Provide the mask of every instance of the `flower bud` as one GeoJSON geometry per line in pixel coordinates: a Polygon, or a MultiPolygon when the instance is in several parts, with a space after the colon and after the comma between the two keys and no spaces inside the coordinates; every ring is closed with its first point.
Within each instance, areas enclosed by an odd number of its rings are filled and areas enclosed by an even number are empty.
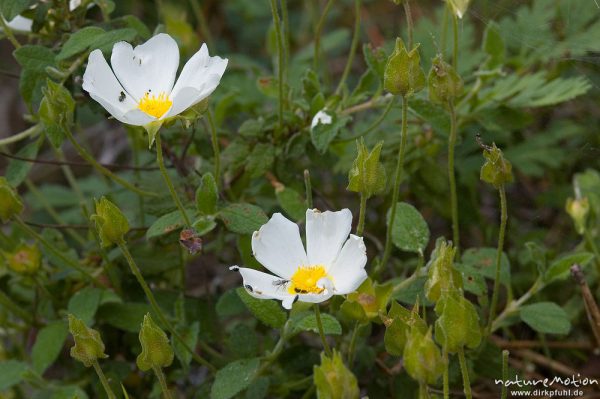
{"type": "Polygon", "coordinates": [[[104,197],[102,197],[99,201],[95,201],[96,213],[90,217],[95,222],[103,247],[108,247],[112,245],[121,243],[124,239],[125,234],[129,231],[129,224],[126,218],[117,206],[104,197]]]}
{"type": "Polygon", "coordinates": [[[9,268],[18,274],[29,275],[35,274],[39,270],[41,263],[41,253],[37,246],[33,245],[21,244],[12,252],[6,252],[2,251],[2,255],[3,255],[9,268]]]}
{"type": "Polygon", "coordinates": [[[7,222],[11,218],[18,215],[22,212],[23,208],[23,204],[20,199],[20,198],[13,188],[11,187],[5,177],[0,177],[0,218],[3,222],[7,222]]]}
{"type": "Polygon", "coordinates": [[[428,278],[424,287],[426,296],[430,301],[437,302],[442,294],[459,289],[462,285],[462,279],[459,271],[453,267],[454,259],[456,252],[456,248],[452,247],[452,243],[446,242],[442,237],[436,241],[436,246],[433,252],[428,273],[428,278]]]}
{"type": "Polygon", "coordinates": [[[404,351],[404,366],[408,374],[414,379],[420,382],[430,384],[435,384],[443,372],[443,360],[439,349],[433,341],[432,336],[431,327],[424,335],[421,331],[419,327],[412,327],[408,335],[404,351]]]}
{"type": "Polygon", "coordinates": [[[321,398],[340,399],[345,398],[354,399],[358,399],[360,393],[356,377],[344,364],[341,355],[335,349],[331,358],[327,357],[325,353],[321,353],[321,366],[313,366],[313,376],[317,392],[317,397],[321,398]]]}
{"type": "Polygon", "coordinates": [[[139,369],[145,371],[155,367],[167,367],[172,364],[174,357],[174,352],[167,336],[154,322],[149,314],[146,314],[139,334],[139,339],[142,346],[142,352],[137,358],[136,362],[139,369]]]}
{"type": "Polygon", "coordinates": [[[466,299],[460,294],[456,293],[452,293],[442,297],[437,303],[434,310],[439,317],[435,324],[435,340],[450,353],[456,353],[463,347],[475,348],[479,346],[482,337],[479,322],[479,317],[473,304],[466,299]]]}
{"type": "Polygon", "coordinates": [[[385,312],[393,288],[390,283],[382,284],[374,284],[370,278],[367,278],[355,292],[348,294],[346,301],[341,305],[341,310],[344,315],[350,318],[358,321],[364,323],[374,319],[378,319],[380,314],[385,312]]]}
{"type": "Polygon", "coordinates": [[[578,234],[583,234],[585,230],[586,226],[587,218],[589,213],[590,207],[589,201],[587,197],[579,198],[578,199],[568,198],[565,207],[566,211],[570,216],[573,220],[576,230],[578,234]]]}
{"type": "Polygon", "coordinates": [[[105,346],[100,337],[99,332],[86,326],[84,322],[73,315],[69,313],[68,317],[69,321],[69,331],[72,335],[76,344],[71,348],[70,353],[71,357],[83,363],[86,367],[90,367],[98,359],[109,357],[104,352],[105,346]]]}
{"type": "Polygon", "coordinates": [[[502,151],[493,143],[491,147],[485,145],[483,154],[486,160],[485,164],[482,166],[480,174],[480,179],[492,185],[497,188],[505,184],[513,181],[512,166],[510,162],[504,158],[502,151]]]}
{"type": "Polygon", "coordinates": [[[427,332],[427,325],[423,319],[418,315],[418,304],[415,305],[412,312],[405,308],[395,301],[393,301],[389,312],[387,316],[382,316],[386,329],[384,337],[384,342],[386,350],[389,354],[396,356],[401,356],[405,348],[407,338],[407,334],[411,327],[418,328],[423,335],[427,332]]]}
{"type": "Polygon", "coordinates": [[[384,166],[379,160],[383,142],[379,142],[370,153],[366,147],[362,138],[361,141],[357,141],[357,150],[358,154],[349,173],[349,183],[347,189],[354,192],[358,192],[369,198],[373,195],[382,192],[386,186],[386,174],[384,166]]]}
{"type": "Polygon", "coordinates": [[[462,80],[455,70],[450,65],[443,61],[442,56],[438,55],[433,59],[431,69],[428,76],[429,96],[430,100],[435,103],[442,104],[445,106],[450,102],[457,98],[462,90],[463,84],[462,80]]]}
{"type": "Polygon", "coordinates": [[[420,65],[420,56],[418,50],[418,43],[409,53],[402,40],[397,37],[395,49],[389,58],[385,68],[384,77],[384,89],[395,95],[400,95],[404,97],[410,96],[418,92],[424,88],[426,82],[424,73],[420,65]]]}
{"type": "Polygon", "coordinates": [[[470,1],[471,0],[447,0],[452,10],[456,15],[458,18],[462,18],[465,14],[468,8],[470,1]]]}

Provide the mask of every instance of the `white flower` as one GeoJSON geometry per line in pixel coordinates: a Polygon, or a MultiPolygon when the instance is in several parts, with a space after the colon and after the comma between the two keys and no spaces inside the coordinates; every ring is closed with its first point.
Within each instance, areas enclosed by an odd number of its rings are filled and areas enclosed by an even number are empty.
{"type": "Polygon", "coordinates": [[[332,116],[327,113],[323,108],[322,110],[318,111],[313,118],[311,124],[311,130],[315,128],[317,125],[322,124],[327,125],[332,123],[332,116]]]}
{"type": "Polygon", "coordinates": [[[83,80],[83,88],[115,118],[120,121],[132,125],[143,126],[175,116],[208,97],[216,89],[225,70],[228,60],[216,56],[210,57],[205,43],[200,49],[184,66],[176,82],[176,75],[179,64],[179,49],[174,39],[166,34],[158,34],[146,42],[133,48],[129,43],[123,42],[116,43],[113,48],[111,58],[112,70],[99,49],[91,51],[83,80]]]}
{"type": "Polygon", "coordinates": [[[303,302],[320,303],[336,295],[344,295],[355,291],[368,276],[364,269],[367,261],[366,250],[362,237],[350,235],[352,215],[348,208],[337,212],[310,210],[306,211],[306,252],[303,245],[297,224],[290,221],[279,213],[275,213],[268,222],[253,234],[252,241],[253,256],[274,275],[247,268],[232,266],[230,270],[239,271],[243,278],[243,284],[249,294],[256,298],[281,300],[284,308],[291,309],[293,303],[298,300],[303,302]]]}

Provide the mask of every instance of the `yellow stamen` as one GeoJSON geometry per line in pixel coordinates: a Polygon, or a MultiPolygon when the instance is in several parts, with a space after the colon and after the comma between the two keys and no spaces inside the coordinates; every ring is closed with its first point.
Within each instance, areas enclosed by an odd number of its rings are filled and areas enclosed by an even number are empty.
{"type": "Polygon", "coordinates": [[[291,278],[290,281],[291,282],[288,288],[288,292],[292,294],[302,294],[313,293],[320,294],[324,289],[317,286],[317,282],[324,277],[328,277],[325,268],[321,265],[315,265],[313,266],[300,266],[291,278]]]}
{"type": "Polygon", "coordinates": [[[147,91],[143,98],[139,101],[138,108],[144,112],[156,118],[160,118],[171,108],[172,102],[169,98],[165,93],[161,93],[157,96],[153,95],[151,97],[147,91]]]}

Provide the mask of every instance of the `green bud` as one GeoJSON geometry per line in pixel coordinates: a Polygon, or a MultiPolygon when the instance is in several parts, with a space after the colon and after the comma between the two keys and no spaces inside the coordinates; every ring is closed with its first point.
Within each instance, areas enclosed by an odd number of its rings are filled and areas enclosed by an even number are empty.
{"type": "Polygon", "coordinates": [[[462,80],[455,70],[450,65],[443,61],[442,56],[438,55],[433,59],[431,69],[428,76],[429,96],[430,100],[435,103],[442,104],[445,106],[459,96],[462,90],[463,84],[462,80]]]}
{"type": "Polygon", "coordinates": [[[436,246],[432,254],[428,274],[428,278],[424,287],[426,296],[430,301],[437,302],[442,294],[458,289],[462,287],[462,279],[459,271],[456,270],[453,265],[456,252],[456,248],[453,248],[452,243],[446,242],[442,237],[436,241],[436,246]]]}
{"type": "Polygon", "coordinates": [[[317,392],[318,399],[358,399],[360,394],[356,377],[353,374],[344,364],[341,355],[335,349],[331,358],[327,357],[325,353],[321,353],[321,365],[313,367],[314,382],[317,392]]]}
{"type": "Polygon", "coordinates": [[[493,143],[491,147],[485,145],[483,154],[486,160],[485,164],[482,166],[480,174],[480,179],[492,185],[497,188],[505,184],[513,181],[512,166],[510,162],[504,158],[502,151],[493,143]]]}
{"type": "Polygon", "coordinates": [[[125,234],[129,231],[129,222],[117,206],[103,196],[99,201],[95,201],[95,205],[96,213],[90,217],[94,221],[100,237],[103,247],[108,247],[112,245],[121,243],[124,239],[125,234]]]}
{"type": "Polygon", "coordinates": [[[74,121],[75,102],[72,97],[70,92],[63,86],[47,78],[47,85],[42,89],[44,96],[40,104],[39,111],[40,120],[45,130],[46,135],[53,146],[56,148],[60,147],[65,137],[66,132],[70,131],[74,121]]]}
{"type": "Polygon", "coordinates": [[[384,77],[384,89],[395,95],[400,95],[406,97],[410,96],[422,90],[426,85],[425,75],[420,65],[420,56],[418,50],[418,43],[409,53],[402,40],[397,37],[395,49],[389,58],[385,68],[384,77]]]}
{"type": "Polygon", "coordinates": [[[389,354],[400,357],[403,353],[406,345],[407,335],[411,328],[418,328],[423,335],[427,332],[427,325],[423,319],[418,315],[418,303],[411,312],[393,300],[390,310],[387,315],[382,317],[386,329],[384,337],[384,342],[386,350],[389,354]]]}
{"type": "Polygon", "coordinates": [[[167,336],[154,322],[149,314],[146,314],[139,334],[139,339],[142,346],[142,352],[137,358],[136,362],[139,369],[145,371],[155,367],[163,368],[171,365],[174,358],[174,352],[167,336]]]}
{"type": "Polygon", "coordinates": [[[84,322],[73,315],[69,313],[68,317],[69,321],[69,331],[72,335],[76,344],[71,348],[70,353],[71,357],[83,363],[86,367],[90,367],[98,359],[106,358],[108,357],[104,352],[105,346],[101,339],[99,332],[86,326],[84,322]]]}
{"type": "Polygon", "coordinates": [[[438,302],[435,307],[435,312],[439,317],[435,324],[435,335],[436,341],[450,353],[456,353],[463,347],[475,348],[479,346],[482,337],[479,322],[479,317],[473,304],[466,299],[461,294],[455,293],[443,296],[438,302]]]}
{"type": "Polygon", "coordinates": [[[370,153],[365,145],[364,141],[362,138],[359,142],[357,139],[357,150],[358,154],[349,173],[349,183],[347,189],[354,192],[359,192],[368,198],[375,194],[380,193],[385,189],[386,183],[386,174],[384,166],[379,160],[383,142],[379,142],[370,153]]]}
{"type": "Polygon", "coordinates": [[[443,360],[439,349],[436,345],[432,338],[431,327],[424,335],[418,327],[412,327],[408,335],[404,351],[404,366],[408,374],[414,379],[420,382],[430,384],[435,384],[444,371],[443,360]]]}
{"type": "Polygon", "coordinates": [[[462,18],[465,14],[468,8],[470,1],[471,0],[447,0],[447,1],[451,7],[453,12],[457,15],[458,18],[462,18]]]}
{"type": "Polygon", "coordinates": [[[214,176],[210,173],[205,173],[202,177],[201,182],[196,192],[196,205],[199,212],[203,215],[212,215],[216,213],[216,207],[218,199],[218,189],[215,180],[214,176]]]}
{"type": "Polygon", "coordinates": [[[22,202],[20,198],[16,192],[8,182],[5,177],[0,177],[0,219],[4,222],[6,222],[14,216],[18,215],[22,212],[24,207],[22,202]]]}
{"type": "Polygon", "coordinates": [[[578,199],[568,198],[565,206],[566,212],[570,215],[574,222],[576,230],[578,234],[583,234],[586,227],[587,217],[589,213],[590,207],[589,201],[587,197],[583,197],[578,199]]]}
{"type": "Polygon", "coordinates": [[[39,270],[41,263],[41,253],[37,246],[33,245],[21,244],[12,252],[6,252],[2,251],[2,254],[6,261],[6,263],[10,269],[17,273],[25,275],[30,275],[34,274],[39,270]]]}
{"type": "Polygon", "coordinates": [[[393,286],[389,283],[383,284],[374,284],[369,277],[361,285],[356,292],[348,294],[346,301],[342,304],[341,309],[342,313],[349,318],[357,320],[360,322],[365,323],[371,320],[378,319],[381,313],[385,314],[388,301],[391,295],[393,286]]]}

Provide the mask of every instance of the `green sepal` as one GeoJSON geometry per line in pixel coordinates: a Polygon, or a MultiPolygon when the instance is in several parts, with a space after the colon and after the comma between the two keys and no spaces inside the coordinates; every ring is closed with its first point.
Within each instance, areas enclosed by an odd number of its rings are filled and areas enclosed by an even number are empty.
{"type": "Polygon", "coordinates": [[[566,212],[567,212],[574,222],[577,233],[581,235],[584,234],[586,227],[587,219],[590,209],[589,199],[586,197],[574,199],[572,198],[568,198],[565,207],[566,212]]]}
{"type": "Polygon", "coordinates": [[[453,247],[451,242],[447,242],[442,237],[436,241],[436,246],[432,253],[431,259],[429,263],[428,278],[424,287],[426,298],[433,302],[437,302],[442,294],[462,288],[462,278],[460,272],[454,268],[454,259],[457,249],[453,247]]]}
{"type": "Polygon", "coordinates": [[[462,80],[453,67],[448,64],[443,60],[441,55],[437,55],[432,61],[432,66],[430,70],[428,78],[429,98],[431,102],[448,106],[449,102],[454,101],[461,93],[463,86],[462,80]]]}
{"type": "Polygon", "coordinates": [[[76,344],[71,348],[70,353],[71,357],[83,363],[87,367],[91,367],[96,360],[109,357],[104,352],[105,346],[101,339],[99,332],[91,328],[87,327],[83,321],[71,314],[68,315],[69,327],[69,331],[72,335],[76,344]]]}
{"type": "Polygon", "coordinates": [[[91,216],[91,220],[95,222],[96,228],[99,234],[101,241],[103,247],[108,247],[114,244],[118,244],[124,241],[124,236],[129,230],[129,224],[127,219],[117,206],[103,196],[99,201],[95,200],[95,207],[96,213],[91,216]]]}
{"type": "Polygon", "coordinates": [[[508,160],[504,158],[502,151],[493,143],[491,147],[486,147],[483,152],[486,161],[482,167],[480,173],[480,179],[485,182],[491,184],[496,188],[513,181],[512,166],[508,160]]]}
{"type": "Polygon", "coordinates": [[[482,337],[478,314],[473,304],[458,293],[451,293],[442,297],[437,303],[435,307],[435,312],[439,317],[435,324],[435,340],[450,353],[456,353],[465,346],[472,349],[478,347],[481,341],[482,337]]]}
{"type": "Polygon", "coordinates": [[[411,328],[407,338],[403,355],[404,359],[404,366],[408,374],[414,379],[420,382],[434,385],[442,374],[444,369],[442,356],[432,337],[431,326],[425,334],[419,328],[415,326],[411,328]]]}
{"type": "Polygon", "coordinates": [[[139,339],[142,347],[142,353],[137,357],[136,362],[139,369],[145,371],[155,367],[161,368],[170,366],[174,358],[174,352],[167,335],[154,322],[149,313],[145,315],[139,335],[139,339]]]}
{"type": "Polygon", "coordinates": [[[358,192],[369,198],[373,195],[380,193],[385,190],[386,184],[386,175],[385,168],[379,160],[383,143],[382,141],[377,144],[370,153],[361,137],[360,141],[357,140],[357,156],[349,173],[349,183],[347,188],[349,191],[358,192]]]}
{"type": "Polygon", "coordinates": [[[23,243],[17,246],[14,251],[9,252],[1,251],[6,263],[10,269],[19,274],[26,275],[33,275],[38,271],[41,265],[41,253],[38,247],[34,245],[28,245],[23,243]]]}
{"type": "Polygon", "coordinates": [[[401,38],[397,38],[394,52],[390,56],[386,65],[384,75],[384,89],[393,94],[408,97],[422,90],[426,84],[426,78],[420,64],[420,55],[418,49],[419,43],[409,52],[401,38]]]}
{"type": "Polygon", "coordinates": [[[331,358],[324,353],[321,353],[321,364],[313,367],[313,376],[318,398],[325,399],[340,399],[344,398],[351,399],[358,399],[360,395],[357,380],[353,373],[346,367],[339,352],[334,350],[331,358]]]}

